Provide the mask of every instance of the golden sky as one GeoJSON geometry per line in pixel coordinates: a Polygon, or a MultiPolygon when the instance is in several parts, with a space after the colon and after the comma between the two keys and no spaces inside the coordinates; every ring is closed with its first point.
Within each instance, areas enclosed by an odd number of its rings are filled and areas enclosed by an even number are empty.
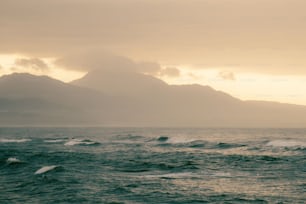
{"type": "MultiPolygon", "coordinates": [[[[243,99],[270,100],[301,104],[306,104],[306,93],[303,88],[306,87],[306,0],[258,0],[254,1],[240,0],[43,0],[29,0],[25,1],[12,0],[0,2],[0,74],[8,74],[12,72],[29,72],[37,74],[46,74],[65,81],[69,81],[81,76],[93,67],[98,68],[99,64],[112,67],[108,62],[96,61],[106,55],[122,56],[138,64],[138,71],[150,73],[170,83],[198,83],[211,86],[218,90],[222,90],[243,99]],[[78,60],[71,64],[70,56],[77,56],[81,58],[86,58],[86,63],[78,60]]],[[[119,64],[129,66],[128,60],[123,60],[119,64]]]]}

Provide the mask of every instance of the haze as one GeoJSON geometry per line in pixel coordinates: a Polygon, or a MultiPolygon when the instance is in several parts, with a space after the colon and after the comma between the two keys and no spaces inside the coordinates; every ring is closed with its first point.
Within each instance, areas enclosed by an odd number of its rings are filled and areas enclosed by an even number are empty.
{"type": "MultiPolygon", "coordinates": [[[[0,76],[15,73],[30,73],[36,75],[46,75],[65,82],[72,82],[69,86],[80,86],[97,91],[102,94],[139,97],[137,89],[142,85],[147,88],[148,96],[164,97],[165,92],[156,94],[156,91],[172,85],[198,84],[219,90],[241,100],[272,101],[294,104],[306,105],[306,58],[306,16],[305,12],[306,2],[302,0],[260,0],[256,1],[234,0],[135,0],[47,0],[43,1],[35,0],[21,1],[11,0],[0,2],[0,76]],[[128,83],[134,78],[138,84],[129,87],[124,84],[125,77],[128,83]],[[97,78],[92,78],[93,73],[99,73],[97,78]],[[156,89],[156,84],[164,84],[156,89]]],[[[191,100],[197,100],[202,97],[196,94],[192,95],[191,100]]]]}
{"type": "MultiPolygon", "coordinates": [[[[21,1],[13,0],[0,2],[0,24],[1,28],[0,37],[0,74],[6,74],[14,72],[30,72],[36,74],[45,74],[67,81],[78,78],[84,73],[75,73],[77,68],[72,66],[66,67],[57,66],[51,63],[49,70],[35,69],[29,63],[25,67],[14,63],[17,58],[34,59],[40,59],[50,63],[50,59],[55,59],[75,53],[85,52],[96,53],[104,52],[126,57],[138,62],[146,61],[157,63],[163,68],[172,68],[172,72],[168,70],[154,75],[172,84],[190,84],[197,83],[209,85],[243,99],[270,100],[300,104],[306,104],[306,95],[301,87],[305,87],[306,83],[305,37],[306,31],[305,0],[263,0],[255,1],[233,0],[191,0],[187,1],[181,0],[127,0],[123,1],[115,0],[77,0],[49,0],[43,1],[35,0],[21,1]],[[9,57],[14,59],[7,63],[9,57]]],[[[83,67],[84,71],[89,67],[83,67]]]]}

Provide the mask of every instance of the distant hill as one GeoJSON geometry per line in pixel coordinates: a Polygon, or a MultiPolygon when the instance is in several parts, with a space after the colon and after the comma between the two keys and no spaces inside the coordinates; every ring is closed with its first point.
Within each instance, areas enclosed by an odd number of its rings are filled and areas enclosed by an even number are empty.
{"type": "Polygon", "coordinates": [[[225,127],[306,127],[306,106],[301,106],[274,102],[254,101],[243,101],[233,97],[223,92],[215,90],[208,86],[195,85],[169,85],[154,77],[138,73],[108,72],[99,70],[90,72],[82,78],[71,83],[72,84],[97,90],[105,93],[125,96],[125,102],[120,104],[125,110],[121,118],[127,118],[122,122],[138,125],[170,126],[225,127]]]}
{"type": "Polygon", "coordinates": [[[102,99],[106,98],[100,93],[86,88],[76,87],[48,77],[46,76],[37,76],[23,73],[21,74],[17,74],[7,75],[0,78],[0,125],[50,125],[73,124],[89,124],[95,121],[96,110],[103,109],[103,103],[108,103],[102,99]]]}
{"type": "Polygon", "coordinates": [[[35,76],[28,74],[14,74],[0,77],[0,122],[1,126],[14,125],[51,125],[55,126],[78,125],[125,126],[150,126],[203,127],[306,127],[306,106],[291,105],[274,102],[252,101],[242,101],[223,92],[217,91],[208,86],[194,85],[169,85],[159,79],[140,73],[132,72],[100,71],[91,71],[82,78],[69,84],[44,76],[35,76]]]}

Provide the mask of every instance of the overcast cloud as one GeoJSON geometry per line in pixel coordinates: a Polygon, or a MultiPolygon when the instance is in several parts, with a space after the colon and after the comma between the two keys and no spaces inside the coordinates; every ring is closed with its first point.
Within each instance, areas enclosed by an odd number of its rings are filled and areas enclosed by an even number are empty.
{"type": "Polygon", "coordinates": [[[227,71],[222,71],[220,72],[219,73],[219,77],[222,79],[226,80],[230,80],[234,81],[235,79],[235,74],[233,72],[227,71]]]}
{"type": "Polygon", "coordinates": [[[24,58],[20,58],[15,60],[15,65],[18,66],[26,68],[34,69],[32,70],[44,72],[49,70],[49,68],[47,64],[42,60],[38,58],[32,58],[28,59],[24,58]]]}
{"type": "MultiPolygon", "coordinates": [[[[127,57],[138,62],[142,61],[157,62],[164,64],[188,64],[199,69],[215,67],[228,68],[235,72],[251,72],[275,74],[306,74],[306,0],[258,0],[254,1],[238,0],[117,0],[31,0],[24,1],[14,0],[2,0],[0,4],[0,53],[7,54],[19,53],[33,58],[50,57],[62,57],[60,63],[67,64],[69,60],[62,58],[78,52],[97,50],[104,50],[127,58],[116,59],[120,65],[125,65],[127,69],[137,69],[127,57]]],[[[79,69],[100,66],[95,56],[86,61],[79,60],[72,66],[79,69]]],[[[141,72],[157,72],[160,68],[158,64],[146,63],[141,72]]]]}
{"type": "Polygon", "coordinates": [[[179,77],[180,75],[180,70],[174,67],[167,67],[163,69],[161,69],[159,74],[162,76],[175,77],[179,77]]]}
{"type": "Polygon", "coordinates": [[[76,70],[88,72],[88,71],[97,70],[113,71],[124,72],[136,72],[149,74],[153,74],[153,75],[157,73],[161,70],[161,66],[157,63],[153,62],[148,62],[144,61],[140,62],[136,62],[128,58],[121,56],[116,55],[102,51],[94,50],[96,51],[81,52],[68,55],[58,58],[55,62],[56,65],[63,68],[71,70],[76,70]]]}

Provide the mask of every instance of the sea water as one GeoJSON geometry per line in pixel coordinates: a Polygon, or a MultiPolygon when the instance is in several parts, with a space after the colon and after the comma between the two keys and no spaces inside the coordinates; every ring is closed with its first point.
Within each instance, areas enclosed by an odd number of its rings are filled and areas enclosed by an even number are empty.
{"type": "Polygon", "coordinates": [[[180,128],[0,128],[0,203],[176,203],[306,203],[306,129],[212,129],[180,128]]]}

